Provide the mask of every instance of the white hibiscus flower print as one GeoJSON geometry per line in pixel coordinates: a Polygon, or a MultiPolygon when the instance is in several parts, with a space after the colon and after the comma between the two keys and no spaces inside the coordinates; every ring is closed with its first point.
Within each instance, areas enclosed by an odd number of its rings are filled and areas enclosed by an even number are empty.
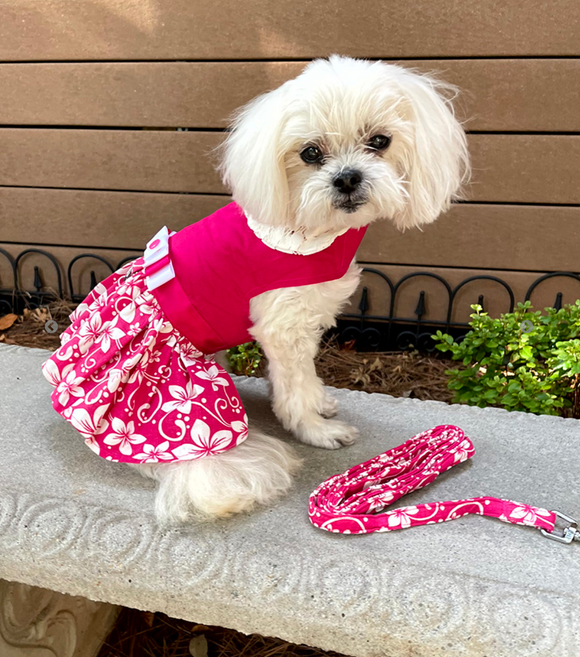
{"type": "Polygon", "coordinates": [[[187,414],[191,413],[192,402],[204,389],[203,387],[193,383],[192,381],[188,381],[185,387],[172,385],[169,386],[169,392],[173,399],[164,403],[161,410],[165,412],[169,412],[175,410],[187,414]]]}
{"type": "Polygon", "coordinates": [[[134,383],[136,380],[139,384],[142,380],[151,359],[151,351],[146,351],[136,355],[134,360],[131,364],[132,371],[127,383],[130,384],[134,383]]]}
{"type": "Polygon", "coordinates": [[[93,298],[88,308],[89,312],[95,313],[106,308],[108,304],[109,297],[109,293],[103,284],[99,283],[93,290],[91,294],[93,298]]]}
{"type": "Polygon", "coordinates": [[[219,368],[215,364],[212,365],[205,371],[196,372],[195,375],[200,378],[211,382],[213,391],[217,391],[219,386],[228,386],[229,382],[227,378],[220,376],[221,373],[219,368]]]}
{"type": "Polygon", "coordinates": [[[159,328],[159,332],[163,334],[170,333],[174,330],[172,324],[168,321],[164,319],[161,320],[158,320],[162,323],[161,324],[159,328]]]}
{"type": "Polygon", "coordinates": [[[110,422],[103,417],[109,407],[106,404],[96,408],[92,414],[88,412],[85,408],[74,408],[68,417],[71,423],[81,434],[87,438],[91,438],[96,434],[104,433],[110,422]]]}
{"type": "Polygon", "coordinates": [[[185,343],[181,342],[176,345],[178,351],[182,361],[186,366],[190,366],[196,364],[199,360],[202,354],[193,344],[189,343],[185,343]]]}
{"type": "Polygon", "coordinates": [[[457,448],[454,454],[454,462],[461,462],[465,461],[469,457],[469,453],[471,449],[471,445],[468,440],[464,440],[457,448]]]}
{"type": "Polygon", "coordinates": [[[63,379],[74,367],[74,363],[67,365],[61,371],[51,358],[42,364],[42,372],[46,379],[50,382],[52,386],[57,387],[63,379]]]}
{"type": "Polygon", "coordinates": [[[228,430],[224,430],[216,432],[212,435],[209,425],[198,418],[193,425],[191,431],[191,437],[194,444],[183,444],[173,450],[174,456],[180,460],[189,460],[217,454],[225,450],[231,442],[232,438],[232,432],[228,430]]]}
{"type": "MultiPolygon", "coordinates": [[[[141,303],[139,306],[139,311],[142,313],[147,314],[151,314],[156,311],[152,303],[141,303]]],[[[148,297],[143,293],[142,295],[143,299],[147,299],[148,297]]],[[[148,298],[152,301],[153,301],[153,297],[151,296],[148,298]]]]}
{"type": "Polygon", "coordinates": [[[117,319],[107,322],[102,327],[99,336],[96,341],[97,344],[100,343],[100,348],[104,353],[108,352],[111,346],[111,341],[121,339],[125,334],[125,332],[119,328],[115,326],[117,319]]]}
{"type": "Polygon", "coordinates": [[[107,289],[103,283],[101,282],[100,282],[92,289],[91,294],[99,298],[107,294],[107,289]]]}
{"type": "Polygon", "coordinates": [[[387,504],[391,503],[395,496],[395,493],[391,491],[386,491],[382,493],[381,492],[380,499],[383,503],[387,504]]]}
{"type": "Polygon", "coordinates": [[[135,284],[135,278],[129,277],[120,285],[117,291],[117,295],[124,297],[128,297],[132,299],[136,299],[141,293],[141,289],[139,285],[135,284]]]}
{"type": "Polygon", "coordinates": [[[112,369],[108,374],[107,381],[107,385],[108,391],[112,393],[116,392],[120,385],[126,373],[121,369],[112,369]]]}
{"type": "Polygon", "coordinates": [[[233,421],[230,426],[231,426],[232,430],[238,434],[238,436],[236,439],[236,445],[241,443],[247,438],[248,434],[248,418],[247,413],[242,420],[237,421],[233,421]]]}
{"type": "Polygon", "coordinates": [[[75,397],[83,397],[85,393],[83,389],[78,384],[83,382],[83,377],[77,377],[73,369],[66,376],[56,387],[56,391],[59,395],[58,400],[61,405],[65,406],[68,402],[71,395],[75,397]]]}
{"type": "Polygon", "coordinates": [[[516,520],[520,523],[530,526],[534,526],[539,516],[549,518],[551,514],[548,510],[541,508],[535,508],[525,504],[519,504],[510,512],[509,517],[516,520]]]}
{"type": "Polygon", "coordinates": [[[412,516],[418,513],[418,510],[416,506],[410,506],[400,509],[396,509],[389,513],[388,520],[388,526],[392,528],[400,527],[401,529],[410,527],[412,516]]]}
{"type": "Polygon", "coordinates": [[[42,365],[42,370],[45,377],[55,388],[59,395],[58,400],[61,405],[67,405],[71,395],[75,397],[84,397],[84,390],[77,385],[83,382],[83,377],[77,377],[74,371],[74,364],[70,364],[64,367],[61,371],[51,358],[42,365]]]}
{"type": "Polygon", "coordinates": [[[133,457],[147,463],[155,463],[161,461],[172,460],[173,458],[171,454],[166,450],[169,446],[169,441],[164,441],[156,447],[154,445],[148,444],[143,445],[143,453],[137,454],[133,457]]]}
{"type": "Polygon", "coordinates": [[[134,337],[137,335],[141,332],[142,328],[139,323],[135,322],[135,323],[131,324],[128,330],[127,329],[127,333],[130,337],[134,337]]]}
{"type": "Polygon", "coordinates": [[[96,312],[87,319],[83,321],[78,332],[79,339],[78,346],[81,353],[85,353],[88,349],[95,341],[99,337],[102,325],[101,317],[96,312]]]}
{"type": "Polygon", "coordinates": [[[100,455],[100,445],[96,438],[93,436],[89,437],[91,438],[85,438],[85,444],[94,452],[98,455],[100,455]]]}
{"type": "Polygon", "coordinates": [[[85,302],[81,302],[73,311],[69,316],[71,323],[74,323],[82,314],[88,310],[89,306],[85,302]]]}
{"type": "Polygon", "coordinates": [[[67,347],[64,343],[61,343],[61,347],[55,352],[54,356],[59,360],[65,362],[70,359],[74,352],[74,348],[70,343],[67,347]]]}
{"type": "MultiPolygon", "coordinates": [[[[119,314],[119,318],[126,322],[128,324],[132,323],[135,317],[136,309],[136,305],[134,301],[132,301],[122,309],[119,314]]],[[[136,288],[136,289],[138,293],[138,288],[136,288]]]]}
{"type": "Polygon", "coordinates": [[[119,450],[123,455],[128,456],[132,455],[132,445],[145,443],[146,439],[144,436],[135,433],[134,421],[130,421],[126,424],[119,418],[112,419],[112,428],[113,432],[108,435],[104,438],[104,443],[113,446],[119,445],[119,450]]]}

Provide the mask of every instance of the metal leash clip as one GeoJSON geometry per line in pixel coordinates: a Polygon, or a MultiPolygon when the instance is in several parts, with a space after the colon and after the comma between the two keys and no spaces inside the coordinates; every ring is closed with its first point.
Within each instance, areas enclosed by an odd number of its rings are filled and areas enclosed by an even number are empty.
{"type": "Polygon", "coordinates": [[[569,516],[559,511],[554,511],[557,517],[569,525],[559,531],[555,528],[551,533],[541,528],[541,533],[546,537],[561,543],[570,544],[575,540],[580,542],[580,530],[578,527],[578,522],[569,516]],[[562,532],[557,534],[556,531],[562,532]]]}

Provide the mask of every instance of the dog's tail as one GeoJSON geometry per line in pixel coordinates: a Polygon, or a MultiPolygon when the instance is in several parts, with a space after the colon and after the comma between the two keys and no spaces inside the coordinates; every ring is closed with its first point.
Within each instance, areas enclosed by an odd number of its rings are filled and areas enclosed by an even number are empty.
{"type": "Polygon", "coordinates": [[[302,463],[293,448],[277,439],[257,431],[250,430],[247,439],[236,447],[221,454],[194,460],[168,463],[133,465],[143,476],[155,479],[159,484],[155,505],[156,516],[161,524],[174,524],[194,519],[205,520],[229,516],[236,513],[250,510],[258,504],[269,504],[287,492],[292,483],[292,476],[302,463]]]}

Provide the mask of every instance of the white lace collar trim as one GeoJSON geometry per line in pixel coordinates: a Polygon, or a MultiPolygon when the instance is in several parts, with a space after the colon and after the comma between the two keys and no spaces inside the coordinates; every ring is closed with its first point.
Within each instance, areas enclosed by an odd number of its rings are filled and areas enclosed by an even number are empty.
{"type": "Polygon", "coordinates": [[[328,232],[312,237],[307,237],[302,233],[298,231],[293,231],[283,227],[269,226],[258,222],[248,215],[246,215],[248,225],[257,237],[270,248],[282,252],[295,255],[308,255],[322,251],[329,247],[333,243],[335,239],[348,231],[348,227],[338,232],[328,232]]]}

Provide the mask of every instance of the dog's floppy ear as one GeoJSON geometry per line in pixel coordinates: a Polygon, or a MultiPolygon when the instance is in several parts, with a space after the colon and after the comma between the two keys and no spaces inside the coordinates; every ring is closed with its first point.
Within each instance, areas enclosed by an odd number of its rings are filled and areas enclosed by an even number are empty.
{"type": "Polygon", "coordinates": [[[457,94],[455,87],[439,81],[429,76],[416,73],[400,68],[401,94],[405,100],[413,132],[402,159],[403,175],[408,184],[409,199],[403,211],[394,219],[397,225],[403,228],[430,223],[449,208],[451,201],[461,197],[461,186],[468,181],[470,170],[466,138],[463,128],[454,115],[451,98],[457,94]]]}
{"type": "Polygon", "coordinates": [[[234,199],[246,213],[259,222],[270,225],[286,225],[287,218],[289,193],[281,138],[286,116],[286,94],[288,83],[277,89],[262,95],[251,101],[236,113],[231,124],[229,134],[219,149],[221,160],[219,167],[225,184],[231,189],[234,199]]]}

